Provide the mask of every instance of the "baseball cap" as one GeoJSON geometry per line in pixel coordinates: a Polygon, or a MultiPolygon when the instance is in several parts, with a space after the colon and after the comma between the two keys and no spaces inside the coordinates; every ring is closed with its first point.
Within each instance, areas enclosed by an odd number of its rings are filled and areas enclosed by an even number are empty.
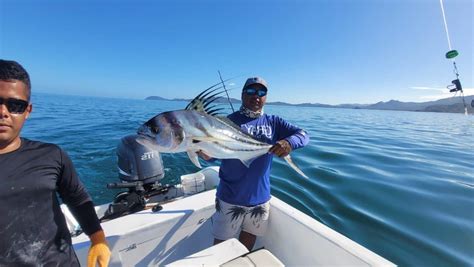
{"type": "Polygon", "coordinates": [[[243,88],[245,89],[247,87],[254,84],[259,84],[263,86],[268,90],[268,86],[266,81],[262,78],[258,77],[250,77],[252,78],[248,78],[243,88]]]}

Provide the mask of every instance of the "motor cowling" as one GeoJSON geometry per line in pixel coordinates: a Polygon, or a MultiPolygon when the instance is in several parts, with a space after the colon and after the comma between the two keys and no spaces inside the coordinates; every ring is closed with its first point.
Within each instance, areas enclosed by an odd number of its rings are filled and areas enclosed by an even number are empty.
{"type": "Polygon", "coordinates": [[[136,141],[138,138],[142,138],[137,135],[129,135],[124,137],[123,137],[117,147],[117,151],[119,175],[119,179],[124,182],[136,182],[140,181],[144,184],[153,184],[165,177],[163,164],[161,156],[158,151],[158,149],[151,144],[144,145],[136,141]]]}

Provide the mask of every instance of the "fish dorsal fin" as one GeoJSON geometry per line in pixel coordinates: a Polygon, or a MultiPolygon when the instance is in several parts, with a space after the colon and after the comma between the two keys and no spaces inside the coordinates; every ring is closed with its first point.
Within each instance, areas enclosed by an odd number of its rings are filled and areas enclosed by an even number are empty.
{"type": "Polygon", "coordinates": [[[221,94],[225,93],[224,92],[222,84],[230,79],[225,80],[225,81],[215,84],[208,88],[203,91],[199,94],[186,106],[185,110],[193,110],[206,113],[210,115],[215,116],[219,115],[224,108],[220,108],[213,102],[222,97],[221,94]]]}

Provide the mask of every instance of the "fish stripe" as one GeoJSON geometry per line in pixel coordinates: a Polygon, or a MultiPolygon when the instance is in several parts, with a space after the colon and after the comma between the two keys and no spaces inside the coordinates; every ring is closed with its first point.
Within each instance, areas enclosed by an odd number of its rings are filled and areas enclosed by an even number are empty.
{"type": "Polygon", "coordinates": [[[216,145],[219,146],[228,150],[239,152],[250,151],[256,151],[260,150],[260,148],[250,149],[236,149],[226,146],[225,145],[218,142],[212,142],[216,145]]]}

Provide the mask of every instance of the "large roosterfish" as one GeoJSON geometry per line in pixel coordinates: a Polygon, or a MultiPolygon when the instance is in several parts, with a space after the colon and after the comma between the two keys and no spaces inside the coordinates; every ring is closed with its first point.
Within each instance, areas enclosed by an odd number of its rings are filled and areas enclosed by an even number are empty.
{"type": "MultiPolygon", "coordinates": [[[[198,158],[197,152],[200,151],[211,157],[219,159],[239,159],[247,168],[258,157],[267,153],[272,145],[256,140],[250,135],[241,131],[240,127],[236,125],[226,117],[218,116],[223,108],[217,108],[216,105],[211,105],[224,91],[216,84],[203,91],[189,103],[185,109],[161,113],[152,118],[145,123],[138,129],[138,133],[141,137],[137,141],[146,145],[147,142],[153,142],[153,147],[162,153],[170,153],[187,152],[190,159],[197,167],[201,168],[198,158]]],[[[291,167],[301,175],[308,178],[292,161],[289,155],[283,157],[291,167]]]]}

